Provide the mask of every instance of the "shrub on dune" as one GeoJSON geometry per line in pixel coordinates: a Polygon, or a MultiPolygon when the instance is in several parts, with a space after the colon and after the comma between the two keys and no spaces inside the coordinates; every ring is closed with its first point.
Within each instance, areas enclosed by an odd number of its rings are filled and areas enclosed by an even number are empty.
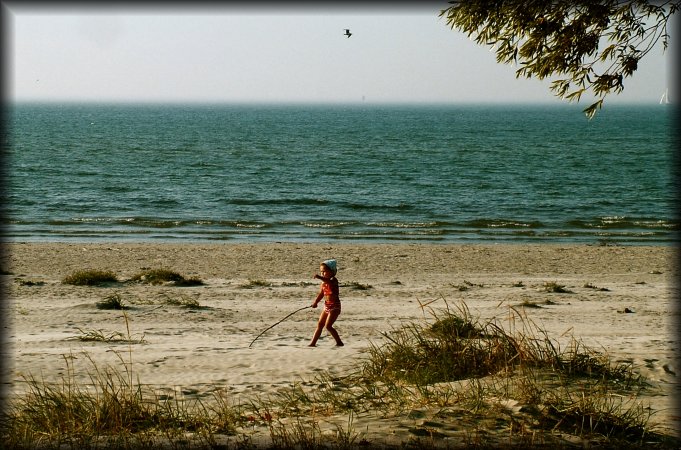
{"type": "Polygon", "coordinates": [[[83,285],[92,286],[110,283],[114,283],[118,281],[117,277],[112,271],[104,270],[94,270],[88,269],[86,270],[80,270],[67,275],[62,281],[63,284],[83,286],[83,285]]]}

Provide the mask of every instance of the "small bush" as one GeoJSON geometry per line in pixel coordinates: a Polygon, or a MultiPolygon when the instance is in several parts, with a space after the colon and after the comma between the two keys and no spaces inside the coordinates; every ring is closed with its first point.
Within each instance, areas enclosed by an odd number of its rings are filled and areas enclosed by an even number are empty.
{"type": "Polygon", "coordinates": [[[41,281],[23,280],[25,279],[17,278],[16,281],[20,286],[41,286],[45,285],[45,282],[41,281]]]}
{"type": "Polygon", "coordinates": [[[196,277],[193,277],[189,278],[182,278],[184,279],[174,283],[178,286],[197,286],[204,285],[204,283],[200,278],[196,277]]]}
{"type": "Polygon", "coordinates": [[[588,282],[583,285],[584,288],[597,290],[600,291],[609,291],[609,289],[607,288],[600,288],[588,282]]]}
{"type": "Polygon", "coordinates": [[[107,297],[102,301],[96,303],[96,307],[99,309],[110,310],[121,310],[129,308],[124,305],[120,294],[115,293],[107,297]]]}
{"type": "Polygon", "coordinates": [[[63,284],[76,285],[80,286],[85,285],[91,286],[95,285],[99,285],[107,283],[117,282],[118,280],[116,276],[112,271],[94,270],[79,270],[65,277],[62,281],[63,284]]]}
{"type": "Polygon", "coordinates": [[[182,296],[178,298],[172,298],[166,295],[165,303],[169,305],[182,307],[190,309],[205,309],[199,303],[196,299],[185,297],[182,296]]]}
{"type": "Polygon", "coordinates": [[[270,282],[265,280],[255,279],[249,279],[247,283],[241,285],[241,288],[247,289],[263,287],[269,287],[273,284],[270,282]]]}
{"type": "Polygon", "coordinates": [[[166,283],[173,283],[179,286],[190,286],[201,285],[204,283],[198,278],[191,278],[187,279],[180,274],[174,271],[166,269],[149,269],[134,275],[131,279],[131,281],[154,285],[158,285],[166,283]]]}
{"type": "Polygon", "coordinates": [[[358,282],[348,282],[350,283],[345,283],[340,285],[341,287],[345,287],[356,290],[368,290],[372,288],[372,286],[367,284],[362,284],[358,282]]]}
{"type": "Polygon", "coordinates": [[[555,282],[546,282],[544,285],[544,289],[546,292],[553,293],[571,293],[573,292],[567,289],[566,289],[564,285],[561,285],[555,282]]]}
{"type": "Polygon", "coordinates": [[[525,308],[543,308],[538,303],[525,300],[518,306],[525,308]]]}
{"type": "Polygon", "coordinates": [[[470,377],[482,377],[493,374],[510,366],[510,362],[519,358],[518,350],[514,346],[512,340],[502,333],[489,333],[467,318],[459,318],[447,312],[445,317],[429,328],[414,324],[405,327],[390,335],[384,334],[389,343],[381,347],[373,346],[369,351],[369,358],[364,367],[364,375],[370,378],[402,380],[419,385],[458,380],[470,377]]]}
{"type": "Polygon", "coordinates": [[[305,282],[282,282],[281,285],[283,287],[306,287],[310,286],[315,285],[315,283],[305,282]]]}
{"type": "Polygon", "coordinates": [[[448,315],[437,321],[430,326],[430,331],[441,337],[453,337],[455,336],[465,338],[480,337],[482,332],[480,328],[470,321],[455,315],[448,315]]]}
{"type": "Polygon", "coordinates": [[[481,323],[471,317],[465,308],[458,314],[448,310],[436,317],[436,322],[429,326],[418,324],[410,324],[389,334],[383,333],[388,342],[382,346],[371,346],[363,371],[367,378],[402,380],[419,385],[481,377],[522,368],[542,368],[559,372],[572,377],[587,376],[602,379],[616,379],[629,384],[638,384],[641,380],[630,367],[622,364],[612,366],[606,358],[574,340],[569,348],[562,350],[546,335],[539,338],[523,334],[510,333],[493,322],[481,323]]]}
{"type": "Polygon", "coordinates": [[[144,343],[144,336],[138,339],[137,338],[133,339],[130,333],[129,322],[126,314],[124,311],[123,316],[125,320],[127,336],[120,332],[110,332],[108,333],[100,329],[96,330],[92,329],[88,330],[84,330],[80,328],[77,328],[82,334],[77,338],[82,341],[95,342],[118,343],[126,343],[130,344],[137,343],[144,343]]]}

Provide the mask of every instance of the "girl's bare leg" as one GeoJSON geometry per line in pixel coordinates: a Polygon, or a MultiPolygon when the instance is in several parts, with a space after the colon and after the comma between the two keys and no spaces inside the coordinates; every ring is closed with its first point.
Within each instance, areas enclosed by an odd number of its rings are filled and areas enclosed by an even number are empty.
{"type": "Polygon", "coordinates": [[[335,340],[337,346],[344,346],[343,342],[342,342],[338,333],[333,326],[334,323],[340,314],[340,310],[333,310],[328,313],[325,326],[327,330],[335,340]]]}
{"type": "Polygon", "coordinates": [[[318,340],[327,321],[327,312],[324,310],[322,310],[314,333],[311,341],[309,345],[311,347],[315,347],[318,340]]]}

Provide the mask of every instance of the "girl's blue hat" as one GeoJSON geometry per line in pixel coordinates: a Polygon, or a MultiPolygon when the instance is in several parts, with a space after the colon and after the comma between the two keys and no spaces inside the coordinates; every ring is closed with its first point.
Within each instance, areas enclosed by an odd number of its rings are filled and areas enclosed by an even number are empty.
{"type": "Polygon", "coordinates": [[[330,271],[335,275],[337,272],[337,264],[335,259],[329,259],[324,261],[323,260],[322,264],[329,268],[330,271]]]}

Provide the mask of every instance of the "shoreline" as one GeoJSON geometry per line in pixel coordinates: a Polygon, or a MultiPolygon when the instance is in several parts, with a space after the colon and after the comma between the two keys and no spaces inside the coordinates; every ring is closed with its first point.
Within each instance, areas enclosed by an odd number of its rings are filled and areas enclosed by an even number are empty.
{"type": "Polygon", "coordinates": [[[354,366],[370,345],[383,343],[385,333],[412,322],[428,320],[432,312],[464,304],[474,316],[512,326],[513,310],[561,343],[573,336],[588,346],[605,351],[615,361],[630,362],[663,393],[649,398],[657,413],[655,419],[670,428],[681,429],[681,411],[676,403],[681,369],[677,353],[678,287],[678,260],[675,248],[652,246],[603,246],[552,244],[467,244],[239,243],[189,244],[137,243],[12,243],[2,246],[3,281],[10,295],[4,316],[9,318],[9,383],[13,394],[20,392],[27,374],[57,382],[65,373],[65,355],[72,355],[78,380],[87,383],[88,357],[98,364],[121,365],[117,355],[131,353],[134,372],[144,384],[178,396],[203,398],[223,389],[238,398],[274,392],[297,381],[308,384],[325,369],[338,374],[354,366]],[[320,310],[301,311],[263,335],[250,349],[249,344],[259,333],[293,311],[312,302],[319,285],[312,277],[322,259],[337,258],[343,311],[335,325],[346,345],[338,349],[325,333],[316,348],[307,348],[320,310]],[[201,286],[144,285],[127,281],[140,271],[152,268],[166,268],[205,281],[201,286]],[[61,281],[67,274],[84,269],[112,270],[120,282],[102,287],[65,285],[61,281]],[[128,333],[145,341],[131,345],[78,340],[83,330],[128,333]],[[118,295],[130,308],[124,312],[96,309],[95,304],[110,295],[118,295]],[[188,309],[176,305],[185,300],[193,300],[202,308],[188,309]],[[565,286],[565,292],[547,292],[546,283],[565,286]]]}
{"type": "Polygon", "coordinates": [[[297,237],[286,238],[278,237],[261,237],[251,236],[220,239],[198,237],[194,238],[170,238],[166,237],[144,238],[127,238],[123,239],[110,237],[84,239],[62,238],[47,238],[43,236],[33,238],[19,237],[7,237],[3,245],[34,244],[58,244],[67,245],[71,244],[102,245],[141,245],[145,244],[158,245],[261,245],[288,244],[315,245],[405,245],[462,246],[478,245],[489,246],[562,245],[566,246],[613,247],[650,247],[677,248],[680,240],[673,236],[666,239],[621,239],[611,236],[606,236],[600,239],[594,236],[580,240],[574,239],[563,239],[554,237],[529,239],[516,237],[510,238],[496,238],[442,239],[401,237],[383,238],[332,237],[322,236],[304,239],[297,237]]]}

